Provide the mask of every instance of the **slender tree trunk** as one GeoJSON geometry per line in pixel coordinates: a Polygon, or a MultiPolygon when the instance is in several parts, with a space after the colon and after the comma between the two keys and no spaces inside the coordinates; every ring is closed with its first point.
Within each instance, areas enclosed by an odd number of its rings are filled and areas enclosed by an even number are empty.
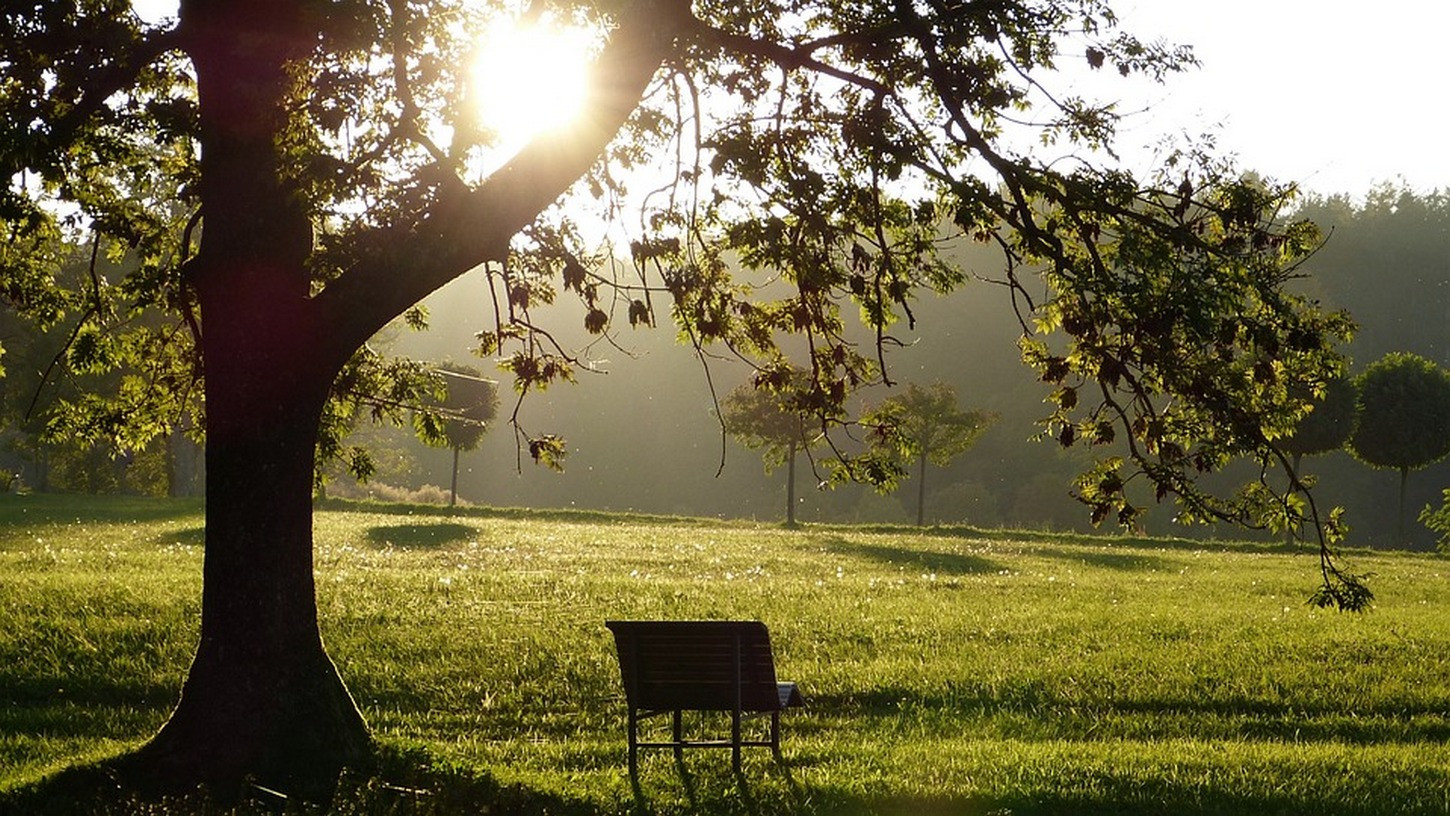
{"type": "Polygon", "coordinates": [[[1397,540],[1400,546],[1407,546],[1405,524],[1405,514],[1407,483],[1409,469],[1402,467],[1400,471],[1400,480],[1397,525],[1397,540]]]}
{"type": "Polygon", "coordinates": [[[918,486],[916,524],[919,527],[924,526],[924,504],[926,477],[927,461],[927,453],[924,447],[919,456],[918,471],[918,486]]]}
{"type": "Polygon", "coordinates": [[[796,480],[796,461],[797,445],[793,439],[789,446],[787,460],[787,526],[794,527],[796,523],[796,494],[795,490],[796,480]]]}
{"type": "Polygon", "coordinates": [[[460,448],[455,445],[452,450],[453,455],[451,484],[450,489],[450,507],[456,506],[460,448]]]}

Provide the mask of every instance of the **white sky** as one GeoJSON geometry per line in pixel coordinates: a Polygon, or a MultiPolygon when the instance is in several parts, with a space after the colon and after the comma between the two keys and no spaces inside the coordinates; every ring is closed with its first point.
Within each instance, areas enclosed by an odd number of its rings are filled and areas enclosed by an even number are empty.
{"type": "MultiPolygon", "coordinates": [[[[1161,135],[1217,129],[1219,148],[1238,155],[1244,166],[1281,180],[1296,180],[1315,192],[1362,194],[1377,182],[1405,182],[1420,190],[1450,188],[1450,106],[1445,89],[1450,73],[1450,3],[1445,0],[1377,0],[1371,4],[1345,0],[1115,0],[1123,27],[1145,39],[1160,38],[1193,45],[1202,67],[1161,87],[1130,83],[1106,86],[1127,111],[1142,111],[1128,121],[1121,147],[1154,143],[1161,135]]],[[[155,18],[175,13],[176,0],[134,0],[142,17],[155,18]]]]}
{"type": "Polygon", "coordinates": [[[1403,181],[1420,190],[1450,188],[1450,119],[1445,87],[1450,75],[1450,4],[1442,0],[1378,0],[1372,3],[1322,0],[1120,0],[1115,3],[1123,28],[1144,38],[1191,44],[1203,67],[1152,91],[1154,107],[1141,118],[1144,131],[1200,130],[1219,123],[1219,148],[1237,154],[1245,166],[1318,192],[1362,194],[1377,182],[1403,181]]]}

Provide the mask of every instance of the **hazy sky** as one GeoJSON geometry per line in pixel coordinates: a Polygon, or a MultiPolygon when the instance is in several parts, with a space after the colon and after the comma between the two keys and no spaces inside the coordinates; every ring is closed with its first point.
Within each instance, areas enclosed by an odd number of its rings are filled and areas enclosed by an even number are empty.
{"type": "MultiPolygon", "coordinates": [[[[1443,0],[1379,0],[1373,3],[1335,3],[1307,0],[1116,0],[1115,5],[1125,28],[1147,39],[1160,38],[1193,45],[1204,67],[1163,87],[1114,88],[1110,93],[1123,98],[1125,110],[1149,109],[1130,118],[1123,147],[1156,141],[1159,135],[1217,127],[1220,148],[1239,155],[1244,165],[1280,179],[1297,180],[1314,191],[1362,193],[1375,182],[1404,180],[1418,189],[1450,188],[1450,117],[1443,92],[1450,73],[1450,4],[1443,0]]],[[[177,0],[135,0],[142,16],[174,14],[177,0]]]]}

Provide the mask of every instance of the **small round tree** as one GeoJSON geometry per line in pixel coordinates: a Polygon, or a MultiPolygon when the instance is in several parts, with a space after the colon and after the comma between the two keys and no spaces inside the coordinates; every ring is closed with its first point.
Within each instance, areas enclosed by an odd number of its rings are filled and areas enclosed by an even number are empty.
{"type": "Polygon", "coordinates": [[[917,467],[917,526],[924,526],[924,504],[927,463],[944,468],[954,458],[969,449],[979,437],[997,418],[996,414],[980,411],[964,411],[959,408],[956,392],[946,383],[938,381],[926,389],[911,383],[904,393],[886,400],[863,419],[863,423],[891,430],[879,438],[890,440],[900,458],[914,461],[917,467]]]}
{"type": "MultiPolygon", "coordinates": [[[[1290,483],[1289,489],[1294,490],[1305,484],[1301,479],[1301,461],[1304,456],[1324,454],[1344,448],[1359,422],[1358,392],[1353,380],[1343,377],[1337,377],[1326,384],[1324,393],[1317,398],[1313,398],[1311,411],[1298,422],[1291,435],[1281,438],[1276,444],[1279,450],[1291,458],[1287,466],[1290,483]]],[[[1290,523],[1284,527],[1285,544],[1293,544],[1298,523],[1290,523]]]]}
{"type": "Polygon", "coordinates": [[[1325,392],[1320,398],[1313,400],[1312,410],[1296,425],[1292,434],[1279,440],[1278,447],[1292,458],[1292,467],[1296,478],[1302,458],[1307,455],[1317,455],[1342,449],[1353,434],[1359,421],[1358,391],[1355,382],[1347,378],[1337,378],[1328,382],[1325,392]]]}
{"type": "MultiPolygon", "coordinates": [[[[721,419],[725,430],[745,447],[760,451],[767,475],[783,463],[787,468],[787,526],[796,525],[795,508],[796,504],[795,477],[797,453],[808,448],[812,440],[807,434],[808,426],[805,415],[792,409],[785,403],[783,395],[767,387],[747,381],[728,393],[721,404],[721,419]]],[[[804,371],[792,374],[797,378],[805,378],[804,371]]]]}
{"type": "Polygon", "coordinates": [[[1400,490],[1397,529],[1398,542],[1404,543],[1404,507],[1408,473],[1443,459],[1450,451],[1450,374],[1430,360],[1410,353],[1393,352],[1368,367],[1355,381],[1359,396],[1360,417],[1358,426],[1349,439],[1349,451],[1359,460],[1373,467],[1399,470],[1400,490]]]}

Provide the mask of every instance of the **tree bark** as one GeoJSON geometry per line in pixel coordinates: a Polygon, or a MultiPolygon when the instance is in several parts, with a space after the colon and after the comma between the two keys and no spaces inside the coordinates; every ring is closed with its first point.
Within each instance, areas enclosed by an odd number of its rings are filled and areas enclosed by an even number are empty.
{"type": "Polygon", "coordinates": [[[1409,468],[1403,466],[1400,470],[1400,478],[1397,523],[1397,544],[1405,547],[1408,543],[1405,530],[1405,513],[1407,484],[1409,468]]]}
{"type": "Polygon", "coordinates": [[[305,408],[290,406],[260,415],[236,404],[237,386],[208,386],[207,526],[200,642],[173,716],[140,754],[146,773],[169,786],[207,784],[226,790],[249,776],[268,787],[303,795],[325,796],[343,766],[365,759],[371,746],[366,725],[324,649],[318,628],[313,579],[310,491],[316,424],[322,401],[314,397],[305,408]]]}

